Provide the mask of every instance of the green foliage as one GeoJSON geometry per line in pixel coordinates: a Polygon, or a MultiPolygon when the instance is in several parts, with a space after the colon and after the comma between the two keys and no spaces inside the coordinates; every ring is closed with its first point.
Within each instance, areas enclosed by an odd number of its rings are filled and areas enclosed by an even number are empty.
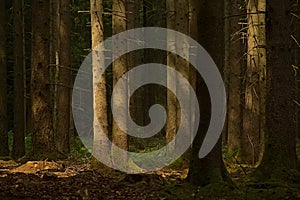
{"type": "Polygon", "coordinates": [[[73,142],[70,145],[70,152],[71,156],[73,156],[77,158],[86,157],[90,157],[91,155],[90,151],[85,147],[80,139],[81,138],[75,138],[73,142]]]}

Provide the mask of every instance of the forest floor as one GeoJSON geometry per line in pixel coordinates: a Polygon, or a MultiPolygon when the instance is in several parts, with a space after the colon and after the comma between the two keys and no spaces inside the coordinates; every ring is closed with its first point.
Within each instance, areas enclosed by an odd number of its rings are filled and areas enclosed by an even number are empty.
{"type": "Polygon", "coordinates": [[[104,176],[94,170],[91,170],[90,159],[69,159],[67,160],[54,162],[44,161],[29,161],[22,165],[13,161],[0,161],[0,200],[39,199],[107,199],[116,200],[120,199],[137,200],[148,200],[185,199],[189,200],[196,199],[289,199],[300,199],[300,180],[295,180],[289,183],[285,182],[274,182],[264,183],[249,181],[246,175],[250,173],[254,169],[241,165],[227,165],[232,179],[234,180],[234,184],[222,183],[217,183],[204,187],[200,187],[196,188],[187,183],[184,179],[187,174],[187,169],[183,168],[177,170],[169,168],[150,174],[136,175],[127,175],[116,172],[104,176]]]}

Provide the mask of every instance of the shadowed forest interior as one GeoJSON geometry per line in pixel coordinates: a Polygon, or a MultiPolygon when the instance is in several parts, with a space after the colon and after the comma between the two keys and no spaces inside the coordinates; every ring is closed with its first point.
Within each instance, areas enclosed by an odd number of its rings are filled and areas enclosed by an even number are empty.
{"type": "MultiPolygon", "coordinates": [[[[299,86],[300,48],[300,5],[298,0],[268,1],[264,0],[50,0],[0,0],[0,199],[143,199],[147,200],[184,199],[300,199],[300,90],[299,86]],[[146,42],[131,34],[126,41],[116,42],[114,35],[142,27],[164,27],[166,50],[153,48],[140,48],[126,53],[115,59],[115,53],[131,47],[126,42],[142,47],[146,42]],[[151,66],[136,78],[136,82],[143,82],[152,76],[166,85],[146,84],[136,90],[129,84],[124,87],[117,98],[112,98],[117,83],[123,79],[129,82],[124,74],[138,66],[153,63],[169,66],[164,73],[152,74],[151,66]],[[225,98],[214,99],[210,87],[221,88],[216,94],[222,98],[222,87],[217,81],[218,77],[203,77],[190,61],[199,60],[197,42],[205,49],[216,66],[224,84],[225,98]],[[143,128],[156,122],[149,111],[158,103],[166,112],[166,121],[153,137],[138,137],[146,133],[143,128]],[[224,123],[221,136],[217,138],[206,134],[217,118],[224,123]],[[164,154],[150,154],[165,148],[167,153],[182,149],[186,142],[190,145],[174,160],[164,154]],[[139,127],[131,130],[127,124],[124,131],[117,120],[116,115],[124,121],[131,119],[139,127]],[[205,157],[199,157],[199,152],[208,140],[215,144],[205,157]],[[98,45],[112,38],[112,49],[106,48],[99,52],[98,45]],[[167,30],[173,30],[190,37],[195,43],[187,41],[167,30]],[[225,102],[226,107],[215,117],[216,106],[225,102]],[[188,88],[179,76],[168,72],[173,70],[177,72],[189,83],[188,88]],[[189,99],[188,106],[181,105],[180,95],[189,99]],[[177,133],[184,126],[184,143],[177,133]],[[102,75],[97,74],[104,65],[108,66],[102,75]],[[123,108],[113,116],[112,108],[123,108]],[[99,161],[99,157],[107,159],[108,164],[99,161]],[[128,134],[127,129],[135,132],[135,136],[128,134]],[[195,114],[200,108],[200,120],[195,114]],[[83,65],[88,65],[87,71],[82,70],[83,65]],[[191,101],[193,93],[198,101],[191,101]],[[114,146],[124,151],[116,152],[114,146]],[[131,157],[131,152],[136,153],[137,157],[131,157]],[[143,155],[148,155],[145,163],[143,155]],[[199,128],[192,133],[199,123],[199,128]],[[155,167],[158,162],[160,167],[155,167]]],[[[153,41],[160,40],[161,34],[152,32],[153,41]]],[[[215,70],[207,68],[208,74],[215,70]]],[[[155,131],[160,126],[154,126],[155,131]]]]}

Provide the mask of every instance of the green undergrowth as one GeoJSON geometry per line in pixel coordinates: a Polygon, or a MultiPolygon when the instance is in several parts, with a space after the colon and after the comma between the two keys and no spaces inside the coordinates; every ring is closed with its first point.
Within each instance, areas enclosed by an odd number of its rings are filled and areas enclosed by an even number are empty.
{"type": "Polygon", "coordinates": [[[80,139],[81,138],[75,138],[70,144],[70,155],[77,158],[85,157],[89,157],[91,156],[91,152],[86,148],[80,139]]]}

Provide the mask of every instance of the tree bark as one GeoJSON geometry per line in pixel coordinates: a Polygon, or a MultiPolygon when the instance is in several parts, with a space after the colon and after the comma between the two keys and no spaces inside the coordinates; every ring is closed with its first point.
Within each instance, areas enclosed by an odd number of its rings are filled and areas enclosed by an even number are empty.
{"type": "Polygon", "coordinates": [[[50,85],[49,62],[49,50],[50,34],[49,36],[50,28],[50,6],[49,1],[40,1],[32,0],[32,17],[32,43],[31,78],[31,112],[32,116],[31,120],[32,134],[32,152],[34,157],[41,158],[48,158],[52,159],[56,157],[57,153],[55,145],[52,118],[52,104],[50,98],[50,85]]]}
{"type": "Polygon", "coordinates": [[[244,162],[254,164],[259,160],[261,153],[264,136],[265,120],[264,116],[265,114],[265,96],[266,58],[266,53],[265,44],[266,40],[265,35],[265,6],[266,4],[264,0],[249,0],[247,9],[248,15],[248,53],[246,77],[245,90],[245,101],[243,119],[243,146],[241,154],[241,158],[244,162]]]}
{"type": "Polygon", "coordinates": [[[91,0],[90,3],[91,20],[92,42],[93,56],[92,54],[93,66],[93,73],[95,74],[93,77],[93,97],[94,103],[93,101],[94,111],[94,124],[93,122],[94,130],[94,140],[93,151],[94,155],[105,155],[109,156],[110,152],[109,145],[107,141],[108,135],[108,126],[107,109],[106,86],[106,82],[105,75],[100,77],[96,76],[97,71],[104,67],[105,62],[103,61],[104,56],[103,52],[98,52],[96,48],[104,39],[103,17],[102,16],[103,12],[103,8],[102,1],[96,0],[91,0]],[[102,129],[103,135],[99,134],[102,129]]]}
{"type": "Polygon", "coordinates": [[[25,94],[26,88],[25,90],[26,85],[25,68],[25,55],[24,32],[24,11],[23,13],[24,1],[22,0],[13,0],[14,36],[14,133],[13,146],[13,150],[12,154],[14,158],[19,158],[25,155],[25,145],[26,123],[26,107],[25,94]]]}
{"type": "MultiPolygon", "coordinates": [[[[177,108],[176,91],[174,91],[175,93],[174,95],[169,89],[167,92],[167,112],[166,133],[166,141],[167,143],[171,141],[172,141],[176,134],[177,130],[177,108]]],[[[176,28],[176,1],[174,0],[169,0],[166,5],[167,15],[167,28],[175,30],[176,28]]],[[[176,67],[176,57],[177,56],[172,53],[168,53],[167,58],[167,66],[168,66],[175,69],[176,67]]],[[[174,44],[171,48],[177,49],[176,48],[175,43],[176,39],[174,35],[170,34],[167,35],[167,40],[169,45],[174,44]]],[[[176,76],[171,76],[168,72],[167,80],[167,84],[168,88],[172,85],[176,84],[176,76]]]]}
{"type": "Polygon", "coordinates": [[[267,51],[267,90],[266,113],[266,137],[265,150],[261,164],[257,170],[265,177],[270,178],[277,178],[281,180],[286,174],[286,170],[297,169],[297,160],[295,144],[295,129],[293,121],[293,115],[294,107],[293,103],[294,87],[294,74],[291,65],[291,52],[290,48],[291,42],[290,37],[291,29],[289,21],[289,0],[285,0],[281,1],[269,1],[267,7],[268,17],[266,25],[267,51]]]}
{"type": "Polygon", "coordinates": [[[242,26],[240,25],[241,17],[246,14],[246,11],[241,8],[243,2],[240,0],[226,0],[225,3],[225,25],[225,56],[224,75],[227,85],[228,107],[227,120],[228,150],[229,154],[235,156],[240,157],[240,152],[243,147],[242,138],[242,106],[243,102],[242,93],[242,74],[243,70],[246,66],[244,55],[246,51],[245,46],[246,46],[243,41],[243,37],[242,26]]]}
{"type": "MultiPolygon", "coordinates": [[[[201,159],[198,156],[200,147],[207,130],[211,113],[210,106],[210,100],[207,87],[198,75],[197,80],[197,88],[196,92],[199,99],[201,115],[198,132],[194,141],[192,148],[192,152],[188,177],[189,182],[197,186],[201,186],[221,181],[226,180],[227,176],[221,153],[221,137],[213,149],[205,158],[201,159]]],[[[224,5],[222,1],[214,0],[210,1],[201,1],[199,8],[198,35],[198,41],[208,52],[212,57],[219,68],[222,69],[224,56],[224,52],[223,15],[224,5]]]]}
{"type": "MultiPolygon", "coordinates": [[[[114,35],[127,30],[126,23],[126,0],[114,0],[113,3],[112,30],[114,35]]],[[[112,140],[115,145],[124,150],[128,150],[128,145],[126,131],[128,131],[124,129],[125,133],[117,126],[116,122],[113,122],[113,133],[112,140]]],[[[123,56],[114,61],[113,66],[113,85],[115,86],[117,82],[128,69],[126,56],[123,56]]],[[[128,85],[125,85],[122,94],[115,98],[113,104],[116,107],[123,107],[120,109],[126,111],[120,114],[124,124],[127,124],[126,120],[127,118],[126,114],[128,109],[128,85]]],[[[114,165],[118,165],[116,159],[114,165]]],[[[127,153],[126,155],[121,156],[127,158],[127,153]]],[[[117,49],[113,49],[113,51],[117,51],[117,49]]]]}
{"type": "Polygon", "coordinates": [[[7,117],[7,65],[6,40],[7,36],[6,35],[7,27],[6,6],[5,1],[1,1],[0,4],[0,39],[1,37],[0,44],[0,89],[1,87],[0,94],[0,147],[0,156],[8,156],[9,154],[8,144],[7,127],[8,120],[7,117]]]}
{"type": "Polygon", "coordinates": [[[61,0],[60,2],[59,35],[59,52],[60,64],[58,73],[57,98],[57,115],[56,134],[56,138],[57,148],[59,152],[65,155],[69,154],[69,138],[70,116],[70,99],[71,77],[71,46],[70,42],[71,28],[71,17],[70,19],[71,0],[61,0]]]}

